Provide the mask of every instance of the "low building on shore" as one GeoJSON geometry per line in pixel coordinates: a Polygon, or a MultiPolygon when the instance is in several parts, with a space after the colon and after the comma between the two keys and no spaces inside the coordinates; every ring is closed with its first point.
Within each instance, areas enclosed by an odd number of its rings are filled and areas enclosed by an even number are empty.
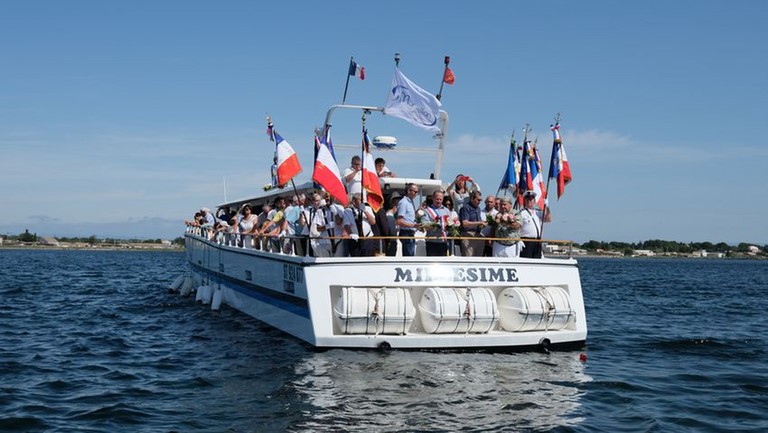
{"type": "Polygon", "coordinates": [[[38,237],[38,242],[40,245],[47,246],[59,247],[60,245],[59,241],[54,237],[38,237]]]}
{"type": "Polygon", "coordinates": [[[690,257],[713,258],[721,258],[725,256],[725,253],[719,252],[711,252],[701,249],[703,250],[697,250],[692,252],[690,256],[690,257]]]}

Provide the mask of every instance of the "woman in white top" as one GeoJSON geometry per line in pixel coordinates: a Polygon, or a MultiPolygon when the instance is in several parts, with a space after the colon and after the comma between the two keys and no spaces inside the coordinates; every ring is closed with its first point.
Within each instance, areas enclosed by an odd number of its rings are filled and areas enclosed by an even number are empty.
{"type": "Polygon", "coordinates": [[[447,194],[453,199],[456,213],[467,203],[469,202],[470,194],[471,192],[480,190],[480,186],[470,177],[459,173],[451,184],[446,189],[447,194]]]}
{"type": "Polygon", "coordinates": [[[251,235],[256,228],[257,216],[252,213],[251,206],[248,204],[244,204],[240,212],[242,217],[238,225],[238,231],[241,237],[244,248],[252,248],[253,246],[251,235]]]}

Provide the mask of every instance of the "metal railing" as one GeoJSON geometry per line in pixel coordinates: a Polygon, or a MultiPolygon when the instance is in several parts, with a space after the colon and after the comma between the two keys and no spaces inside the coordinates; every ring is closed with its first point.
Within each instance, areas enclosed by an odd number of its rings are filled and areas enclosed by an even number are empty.
{"type": "MultiPolygon", "coordinates": [[[[327,239],[335,246],[347,240],[356,240],[348,236],[324,236],[314,237],[306,236],[246,234],[217,231],[206,225],[200,226],[187,226],[185,233],[197,236],[220,245],[238,248],[257,250],[279,254],[311,256],[310,240],[316,240],[327,239]],[[296,246],[297,242],[303,244],[300,249],[296,246]],[[296,254],[296,250],[300,250],[301,254],[296,254]]],[[[356,241],[377,242],[379,255],[383,255],[387,250],[387,241],[395,241],[409,240],[429,242],[446,242],[448,246],[448,256],[454,256],[457,243],[464,241],[501,242],[532,242],[550,245],[565,245],[565,250],[557,249],[544,254],[548,257],[563,256],[570,259],[573,255],[573,241],[569,240],[538,239],[526,238],[509,238],[466,236],[433,236],[418,235],[414,236],[378,236],[358,237],[356,241]]]]}

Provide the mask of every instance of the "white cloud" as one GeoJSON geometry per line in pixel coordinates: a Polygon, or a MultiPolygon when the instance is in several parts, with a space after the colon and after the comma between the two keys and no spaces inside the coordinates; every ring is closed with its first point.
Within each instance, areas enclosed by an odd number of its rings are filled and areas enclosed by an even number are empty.
{"type": "Polygon", "coordinates": [[[593,129],[584,131],[569,131],[563,134],[563,141],[570,149],[571,147],[591,151],[620,150],[637,146],[630,138],[611,131],[603,131],[593,129]]]}

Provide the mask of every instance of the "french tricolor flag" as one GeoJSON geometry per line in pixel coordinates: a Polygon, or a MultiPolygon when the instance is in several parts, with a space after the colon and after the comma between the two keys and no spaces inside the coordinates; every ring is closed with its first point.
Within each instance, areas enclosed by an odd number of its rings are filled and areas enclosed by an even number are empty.
{"type": "Polygon", "coordinates": [[[550,128],[553,133],[553,150],[550,165],[550,170],[549,177],[556,179],[558,187],[557,186],[558,200],[564,193],[565,186],[572,181],[572,176],[569,164],[561,138],[559,129],[560,127],[559,122],[550,128]]]}
{"type": "Polygon", "coordinates": [[[315,142],[317,153],[312,179],[332,195],[338,202],[344,206],[348,205],[348,199],[345,187],[341,180],[341,176],[336,162],[327,146],[318,139],[316,134],[315,142]]]}
{"type": "Polygon", "coordinates": [[[283,186],[289,182],[292,178],[302,171],[297,154],[289,143],[280,136],[277,132],[273,132],[277,145],[277,168],[278,186],[283,186]]]}
{"type": "Polygon", "coordinates": [[[374,212],[378,212],[384,201],[379,178],[375,169],[375,162],[370,150],[370,140],[367,133],[367,130],[363,130],[363,149],[364,153],[362,183],[366,192],[366,201],[372,208],[374,212]]]}
{"type": "Polygon", "coordinates": [[[350,63],[348,75],[357,77],[361,80],[365,80],[365,68],[352,60],[351,59],[350,63]]]}

